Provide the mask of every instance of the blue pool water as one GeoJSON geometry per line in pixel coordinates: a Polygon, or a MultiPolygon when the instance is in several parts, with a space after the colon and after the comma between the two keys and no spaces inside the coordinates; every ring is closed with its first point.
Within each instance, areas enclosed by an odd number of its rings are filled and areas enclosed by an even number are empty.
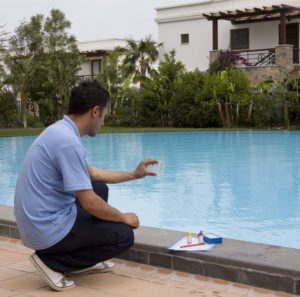
{"type": "MultiPolygon", "coordinates": [[[[164,174],[156,177],[150,177],[116,185],[110,185],[110,203],[124,212],[137,212],[142,225],[176,230],[196,232],[202,230],[216,233],[224,237],[296,248],[300,248],[300,132],[246,132],[207,132],[161,133],[113,134],[100,134],[93,138],[84,136],[83,141],[88,158],[93,166],[115,170],[134,170],[140,160],[150,157],[159,159],[166,165],[164,174]]],[[[15,138],[0,138],[0,163],[1,167],[0,186],[0,204],[13,205],[14,188],[21,163],[27,149],[36,137],[17,137],[15,138]]]]}

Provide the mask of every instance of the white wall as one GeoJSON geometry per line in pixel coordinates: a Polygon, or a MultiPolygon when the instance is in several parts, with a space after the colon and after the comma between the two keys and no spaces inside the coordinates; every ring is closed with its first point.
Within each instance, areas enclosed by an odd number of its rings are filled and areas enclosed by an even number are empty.
{"type": "Polygon", "coordinates": [[[190,20],[180,22],[166,23],[160,24],[158,34],[159,42],[163,42],[163,47],[162,52],[168,52],[173,49],[177,50],[176,51],[176,59],[183,62],[188,70],[192,70],[199,66],[206,67],[208,64],[208,54],[211,44],[211,37],[209,33],[209,24],[207,24],[201,28],[201,35],[199,28],[201,25],[201,20],[190,20]],[[181,44],[181,34],[186,34],[187,32],[189,35],[189,44],[181,44]]]}
{"type": "MultiPolygon", "coordinates": [[[[212,49],[212,22],[202,19],[184,21],[159,24],[158,34],[159,42],[164,42],[164,47],[160,56],[161,57],[164,52],[168,52],[174,48],[176,52],[176,59],[184,63],[188,71],[198,68],[201,70],[207,70],[209,63],[209,53],[212,49]],[[189,34],[189,44],[181,44],[181,34],[189,34]]],[[[231,25],[230,22],[220,21],[219,24],[219,48],[228,49],[229,45],[228,33],[231,25]]]]}

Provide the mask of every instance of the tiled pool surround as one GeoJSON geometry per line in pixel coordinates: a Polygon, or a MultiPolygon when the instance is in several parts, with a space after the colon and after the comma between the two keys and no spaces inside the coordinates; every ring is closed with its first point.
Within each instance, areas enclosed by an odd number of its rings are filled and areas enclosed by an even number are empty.
{"type": "MultiPolygon", "coordinates": [[[[224,239],[222,245],[216,245],[212,251],[207,253],[199,252],[180,252],[168,251],[167,248],[185,234],[181,232],[145,227],[141,227],[135,231],[135,244],[130,250],[119,257],[123,259],[181,271],[230,281],[263,288],[291,293],[300,295],[300,250],[276,246],[266,245],[242,241],[228,239],[224,239]]],[[[5,206],[0,206],[0,235],[7,236],[14,238],[19,238],[19,234],[17,228],[15,218],[13,214],[13,207],[5,206]]]]}

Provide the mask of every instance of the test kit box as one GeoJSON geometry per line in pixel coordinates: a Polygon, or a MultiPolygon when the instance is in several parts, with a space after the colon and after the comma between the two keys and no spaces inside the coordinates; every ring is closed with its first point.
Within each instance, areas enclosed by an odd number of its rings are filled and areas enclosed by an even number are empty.
{"type": "Polygon", "coordinates": [[[219,236],[211,233],[207,233],[209,234],[204,234],[203,239],[203,241],[209,244],[218,244],[222,243],[222,237],[219,236]]]}

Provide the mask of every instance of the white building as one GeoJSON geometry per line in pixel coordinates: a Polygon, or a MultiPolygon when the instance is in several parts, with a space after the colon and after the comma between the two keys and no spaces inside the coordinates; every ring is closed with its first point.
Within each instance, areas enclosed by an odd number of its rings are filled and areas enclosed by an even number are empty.
{"type": "Polygon", "coordinates": [[[126,39],[106,39],[104,40],[82,41],[78,41],[77,44],[79,51],[87,57],[87,61],[82,64],[82,69],[78,72],[78,76],[82,79],[87,79],[96,78],[102,69],[103,65],[103,60],[106,59],[107,55],[109,51],[113,51],[117,46],[124,47],[127,45],[126,39]]]}
{"type": "MultiPolygon", "coordinates": [[[[210,51],[219,49],[224,50],[237,50],[248,51],[247,55],[254,53],[248,50],[274,49],[278,44],[293,44],[295,49],[299,49],[299,32],[300,11],[296,10],[300,7],[300,0],[212,0],[200,2],[166,7],[156,8],[157,16],[155,20],[158,25],[158,36],[159,42],[164,42],[163,52],[168,52],[172,49],[176,49],[176,58],[184,63],[188,71],[197,68],[201,70],[207,70],[209,63],[210,51]],[[286,32],[280,31],[280,16],[285,16],[282,20],[283,24],[286,24],[286,32]],[[213,47],[213,23],[215,27],[215,38],[213,47]],[[285,39],[279,40],[280,36],[280,32],[285,39]],[[288,9],[291,5],[293,9],[288,9]]],[[[299,60],[299,50],[295,54],[294,58],[299,60]]],[[[257,51],[257,58],[264,53],[257,51]]],[[[300,61],[295,61],[298,65],[300,61]]]]}

